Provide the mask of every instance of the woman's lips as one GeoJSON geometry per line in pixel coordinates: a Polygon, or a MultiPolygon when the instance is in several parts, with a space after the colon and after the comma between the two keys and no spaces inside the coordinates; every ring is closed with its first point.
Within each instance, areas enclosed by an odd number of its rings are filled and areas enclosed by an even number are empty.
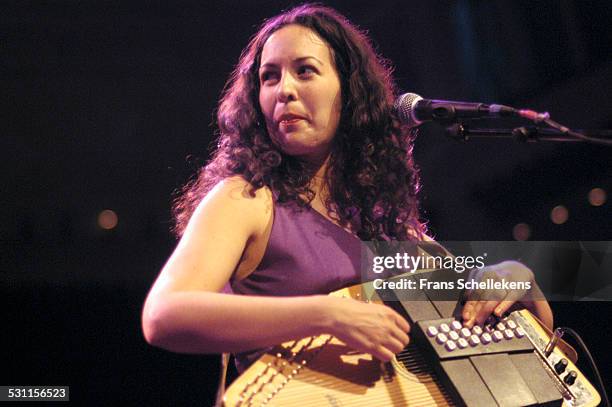
{"type": "Polygon", "coordinates": [[[305,122],[305,119],[300,117],[289,117],[291,118],[286,118],[279,121],[279,130],[283,131],[284,132],[289,132],[296,131],[301,128],[302,124],[302,122],[305,122]]]}
{"type": "Polygon", "coordinates": [[[305,119],[295,117],[297,118],[285,119],[281,120],[280,123],[282,125],[291,125],[305,119]]]}

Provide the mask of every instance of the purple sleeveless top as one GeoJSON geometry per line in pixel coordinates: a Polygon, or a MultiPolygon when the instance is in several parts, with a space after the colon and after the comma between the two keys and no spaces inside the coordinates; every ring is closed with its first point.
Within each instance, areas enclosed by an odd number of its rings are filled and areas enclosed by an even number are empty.
{"type": "MultiPolygon", "coordinates": [[[[300,208],[296,203],[280,204],[275,202],[273,224],[268,244],[263,257],[256,270],[240,281],[231,281],[231,289],[236,294],[271,296],[296,296],[326,294],[351,285],[358,284],[361,280],[360,269],[361,243],[359,239],[335,224],[311,208],[300,208]]],[[[236,355],[236,365],[240,373],[262,355],[267,349],[260,349],[236,355]]]]}

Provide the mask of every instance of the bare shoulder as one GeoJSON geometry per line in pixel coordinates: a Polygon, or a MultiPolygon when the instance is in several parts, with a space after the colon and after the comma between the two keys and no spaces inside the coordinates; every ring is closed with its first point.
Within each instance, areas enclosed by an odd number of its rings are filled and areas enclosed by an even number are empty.
{"type": "Polygon", "coordinates": [[[246,181],[238,177],[234,177],[219,182],[203,199],[194,212],[177,246],[164,267],[154,286],[153,292],[162,292],[191,290],[220,291],[226,284],[234,271],[238,268],[245,253],[254,241],[260,241],[264,235],[273,211],[272,196],[267,187],[256,190],[246,181]]]}
{"type": "Polygon", "coordinates": [[[191,232],[190,228],[196,228],[203,221],[212,221],[211,217],[224,222],[229,226],[238,227],[244,230],[250,235],[256,235],[263,232],[272,214],[273,204],[271,191],[266,187],[256,189],[240,176],[234,176],[223,180],[213,187],[197,207],[185,232],[187,234],[191,232]]]}

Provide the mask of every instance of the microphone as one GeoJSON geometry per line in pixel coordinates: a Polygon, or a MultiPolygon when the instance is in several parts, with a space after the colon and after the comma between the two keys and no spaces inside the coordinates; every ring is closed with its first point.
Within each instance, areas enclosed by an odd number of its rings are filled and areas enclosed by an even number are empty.
{"type": "Polygon", "coordinates": [[[466,119],[473,119],[497,117],[503,117],[520,116],[520,112],[511,107],[495,104],[488,105],[483,103],[476,103],[440,100],[432,100],[424,99],[419,95],[412,93],[405,93],[397,98],[394,105],[394,108],[401,122],[405,124],[409,127],[415,127],[427,121],[434,121],[443,124],[449,124],[466,119]]]}

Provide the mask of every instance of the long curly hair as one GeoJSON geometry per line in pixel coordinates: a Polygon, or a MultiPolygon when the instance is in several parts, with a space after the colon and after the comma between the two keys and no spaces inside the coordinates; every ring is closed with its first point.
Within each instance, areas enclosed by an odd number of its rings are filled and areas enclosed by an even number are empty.
{"type": "Polygon", "coordinates": [[[393,110],[395,90],[389,63],[377,54],[369,38],[337,11],[321,5],[304,4],[265,21],[244,50],[235,69],[226,84],[217,113],[219,134],[217,148],[208,164],[201,169],[197,177],[186,185],[174,202],[175,232],[181,235],[197,205],[211,188],[220,181],[230,176],[241,175],[256,190],[266,185],[275,193],[277,205],[292,201],[304,207],[311,202],[315,194],[309,187],[312,174],[305,163],[296,158],[285,154],[271,142],[259,104],[259,84],[258,72],[263,46],[272,33],[287,25],[296,24],[308,28],[320,36],[330,47],[341,84],[342,108],[339,126],[332,144],[325,180],[329,194],[325,205],[341,225],[350,227],[361,240],[414,240],[421,237],[425,227],[419,220],[417,194],[419,187],[419,175],[412,156],[413,136],[409,129],[402,127],[393,110]]]}

